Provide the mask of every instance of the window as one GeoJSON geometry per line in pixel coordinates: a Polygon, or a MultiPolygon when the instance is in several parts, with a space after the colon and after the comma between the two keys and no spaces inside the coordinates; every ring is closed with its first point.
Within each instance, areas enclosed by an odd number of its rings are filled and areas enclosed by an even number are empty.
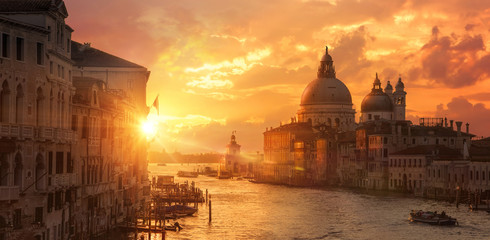
{"type": "Polygon", "coordinates": [[[77,131],[78,127],[78,116],[76,115],[72,115],[72,123],[71,128],[73,131],[77,131]]]}
{"type": "Polygon", "coordinates": [[[3,33],[2,36],[1,40],[2,53],[2,57],[7,58],[11,57],[10,56],[10,36],[7,34],[3,33]]]}
{"type": "Polygon", "coordinates": [[[24,39],[19,37],[17,37],[16,40],[16,60],[20,61],[24,61],[24,39]]]}
{"type": "Polygon", "coordinates": [[[470,180],[473,180],[473,171],[470,171],[470,180]]]}
{"type": "Polygon", "coordinates": [[[439,143],[439,139],[436,139],[436,145],[440,144],[439,143]]]}
{"type": "Polygon", "coordinates": [[[43,207],[36,207],[35,210],[35,222],[38,223],[43,223],[43,207]]]}
{"type": "Polygon", "coordinates": [[[479,171],[475,171],[475,180],[479,180],[479,171]]]}
{"type": "Polygon", "coordinates": [[[58,63],[57,68],[57,76],[60,77],[61,77],[61,67],[58,63]]]}
{"type": "Polygon", "coordinates": [[[482,171],[482,180],[485,180],[485,171],[482,171]]]}
{"type": "Polygon", "coordinates": [[[44,63],[44,44],[38,42],[37,45],[37,64],[39,65],[43,65],[44,63]]]}
{"type": "Polygon", "coordinates": [[[63,163],[64,161],[63,156],[64,158],[63,154],[64,156],[63,152],[56,152],[56,174],[62,174],[64,169],[63,163]]]}
{"type": "Polygon", "coordinates": [[[50,72],[51,76],[53,73],[53,63],[54,62],[50,61],[50,67],[49,65],[50,69],[49,68],[50,72]]]}
{"type": "Polygon", "coordinates": [[[97,103],[97,92],[95,89],[93,92],[93,102],[95,106],[97,103]]]}
{"type": "Polygon", "coordinates": [[[440,169],[438,169],[438,178],[442,177],[441,176],[440,173],[440,169]]]}
{"type": "Polygon", "coordinates": [[[403,143],[406,144],[407,140],[406,138],[403,138],[403,143]]]}
{"type": "Polygon", "coordinates": [[[385,136],[383,140],[384,142],[382,143],[387,144],[388,142],[388,138],[386,137],[385,136]]]}
{"type": "Polygon", "coordinates": [[[455,174],[454,177],[454,181],[457,182],[457,174],[455,174]]]}
{"type": "Polygon", "coordinates": [[[61,68],[61,78],[64,79],[65,79],[65,70],[63,65],[61,68]]]}
{"type": "Polygon", "coordinates": [[[73,163],[73,159],[71,157],[71,152],[67,152],[67,160],[66,158],[67,166],[67,173],[73,173],[73,167],[74,169],[73,163]]]}
{"type": "Polygon", "coordinates": [[[13,228],[16,229],[20,229],[22,228],[22,224],[20,223],[22,223],[21,218],[22,209],[18,208],[20,209],[15,209],[13,216],[13,228]]]}
{"type": "Polygon", "coordinates": [[[464,183],[464,178],[465,180],[464,175],[464,174],[462,174],[462,183],[464,183]]]}
{"type": "Polygon", "coordinates": [[[47,211],[48,213],[52,212],[53,204],[53,193],[49,193],[48,196],[47,207],[47,211]]]}
{"type": "Polygon", "coordinates": [[[48,41],[51,41],[51,26],[49,26],[47,27],[49,32],[48,35],[48,41]]]}
{"type": "Polygon", "coordinates": [[[414,139],[412,139],[412,144],[415,144],[416,142],[416,140],[414,139]]]}
{"type": "Polygon", "coordinates": [[[451,180],[451,176],[452,175],[448,174],[448,179],[449,183],[451,180]]]}
{"type": "Polygon", "coordinates": [[[370,114],[368,114],[368,120],[371,120],[372,119],[372,115],[370,114]]]}
{"type": "Polygon", "coordinates": [[[102,120],[101,123],[101,138],[107,138],[107,120],[102,120]]]}
{"type": "Polygon", "coordinates": [[[48,174],[51,174],[49,175],[53,174],[53,152],[49,152],[48,155],[48,174]]]}
{"type": "Polygon", "coordinates": [[[55,191],[55,210],[58,210],[62,208],[62,193],[61,191],[57,191],[56,193],[55,191]]]}
{"type": "Polygon", "coordinates": [[[71,43],[69,38],[67,38],[67,52],[70,53],[70,49],[71,45],[70,43],[71,43]]]}
{"type": "Polygon", "coordinates": [[[88,119],[85,115],[83,118],[82,134],[82,138],[87,138],[88,136],[88,119]]]}

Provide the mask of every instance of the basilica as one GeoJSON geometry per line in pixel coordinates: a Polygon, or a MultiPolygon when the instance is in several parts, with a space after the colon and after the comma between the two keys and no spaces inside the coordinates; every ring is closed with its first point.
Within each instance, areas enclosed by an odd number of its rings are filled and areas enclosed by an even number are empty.
{"type": "Polygon", "coordinates": [[[382,88],[382,82],[376,73],[370,90],[362,101],[358,122],[354,121],[356,112],[349,89],[341,80],[337,78],[333,59],[326,46],[325,53],[320,61],[316,78],[307,85],[303,92],[297,117],[291,118],[291,122],[275,127],[267,128],[264,133],[264,159],[255,169],[256,181],[301,186],[324,185],[338,185],[379,190],[407,191],[423,196],[434,194],[451,194],[452,190],[445,185],[435,183],[448,180],[443,176],[454,173],[452,185],[464,190],[486,191],[486,185],[490,186],[490,166],[486,166],[483,175],[489,175],[483,187],[464,180],[465,176],[473,176],[473,160],[489,149],[478,152],[471,146],[474,135],[469,132],[469,124],[466,122],[466,132],[462,127],[462,122],[440,118],[421,118],[417,125],[406,119],[407,94],[404,83],[399,76],[394,89],[389,80],[382,88]],[[437,170],[439,178],[433,180],[434,174],[427,169],[437,170]],[[454,170],[454,161],[464,165],[454,170]]]}

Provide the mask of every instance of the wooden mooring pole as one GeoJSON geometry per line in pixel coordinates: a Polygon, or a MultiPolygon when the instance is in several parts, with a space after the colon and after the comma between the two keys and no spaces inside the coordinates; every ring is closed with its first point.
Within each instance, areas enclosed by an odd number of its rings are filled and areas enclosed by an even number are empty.
{"type": "Polygon", "coordinates": [[[211,196],[209,196],[209,207],[208,205],[209,209],[209,223],[211,223],[212,219],[212,209],[211,196]]]}

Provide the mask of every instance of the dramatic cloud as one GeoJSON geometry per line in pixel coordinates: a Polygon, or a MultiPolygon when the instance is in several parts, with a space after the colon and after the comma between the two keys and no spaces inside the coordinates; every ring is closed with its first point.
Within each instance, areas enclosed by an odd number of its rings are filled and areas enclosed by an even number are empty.
{"type": "MultiPolygon", "coordinates": [[[[160,95],[163,135],[154,143],[170,151],[195,152],[211,150],[221,151],[229,140],[230,131],[236,130],[238,139],[244,150],[262,150],[262,133],[266,127],[277,126],[293,117],[298,108],[303,90],[308,83],[315,78],[319,61],[327,44],[334,61],[338,78],[344,82],[351,92],[354,106],[359,106],[362,100],[370,91],[375,74],[378,73],[384,87],[389,80],[394,87],[399,76],[404,80],[407,93],[407,107],[412,110],[406,115],[417,124],[419,117],[433,117],[443,114],[459,117],[460,108],[450,105],[440,107],[440,111],[434,111],[438,103],[464,103],[457,96],[464,96],[469,108],[484,114],[485,106],[490,106],[489,92],[485,90],[490,88],[490,53],[487,48],[490,43],[490,1],[438,0],[266,0],[231,1],[225,0],[186,0],[172,1],[150,0],[105,0],[65,0],[69,14],[67,22],[74,30],[73,39],[82,42],[91,42],[92,46],[147,67],[152,72],[146,86],[149,105],[156,95],[160,95]]],[[[470,121],[472,131],[479,135],[487,135],[475,113],[467,112],[465,121],[470,121]]]]}
{"type": "Polygon", "coordinates": [[[485,47],[482,35],[478,34],[473,36],[466,34],[459,36],[455,34],[451,36],[440,36],[441,34],[437,26],[432,29],[432,39],[425,45],[421,49],[422,76],[433,81],[453,88],[457,88],[470,85],[474,85],[477,81],[487,78],[490,73],[490,53],[485,52],[485,47]]]}
{"type": "Polygon", "coordinates": [[[490,135],[490,130],[489,126],[490,120],[490,109],[481,103],[477,103],[473,104],[469,102],[466,98],[462,97],[453,98],[445,107],[443,104],[438,105],[437,108],[436,115],[442,117],[446,117],[453,120],[458,121],[463,121],[463,124],[470,123],[470,132],[479,136],[486,136],[490,135]]]}

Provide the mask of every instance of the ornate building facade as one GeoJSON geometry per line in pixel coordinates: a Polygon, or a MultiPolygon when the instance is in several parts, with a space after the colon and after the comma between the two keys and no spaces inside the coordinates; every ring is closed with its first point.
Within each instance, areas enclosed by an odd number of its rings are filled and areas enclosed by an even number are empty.
{"type": "MultiPolygon", "coordinates": [[[[147,181],[146,166],[146,140],[133,134],[138,125],[137,118],[147,112],[145,91],[149,73],[146,68],[128,69],[112,76],[113,69],[105,69],[106,75],[113,77],[112,82],[124,82],[125,87],[128,79],[132,79],[134,91],[128,88],[118,89],[122,85],[112,85],[112,90],[107,86],[107,78],[100,79],[76,77],[79,70],[79,58],[73,58],[72,29],[65,23],[68,13],[63,0],[47,0],[25,1],[0,0],[0,198],[0,239],[89,239],[101,232],[114,227],[116,223],[132,216],[144,198],[142,189],[147,181]]],[[[113,56],[96,61],[90,58],[91,67],[106,67],[116,59],[120,65],[129,62],[113,56]]]]}

